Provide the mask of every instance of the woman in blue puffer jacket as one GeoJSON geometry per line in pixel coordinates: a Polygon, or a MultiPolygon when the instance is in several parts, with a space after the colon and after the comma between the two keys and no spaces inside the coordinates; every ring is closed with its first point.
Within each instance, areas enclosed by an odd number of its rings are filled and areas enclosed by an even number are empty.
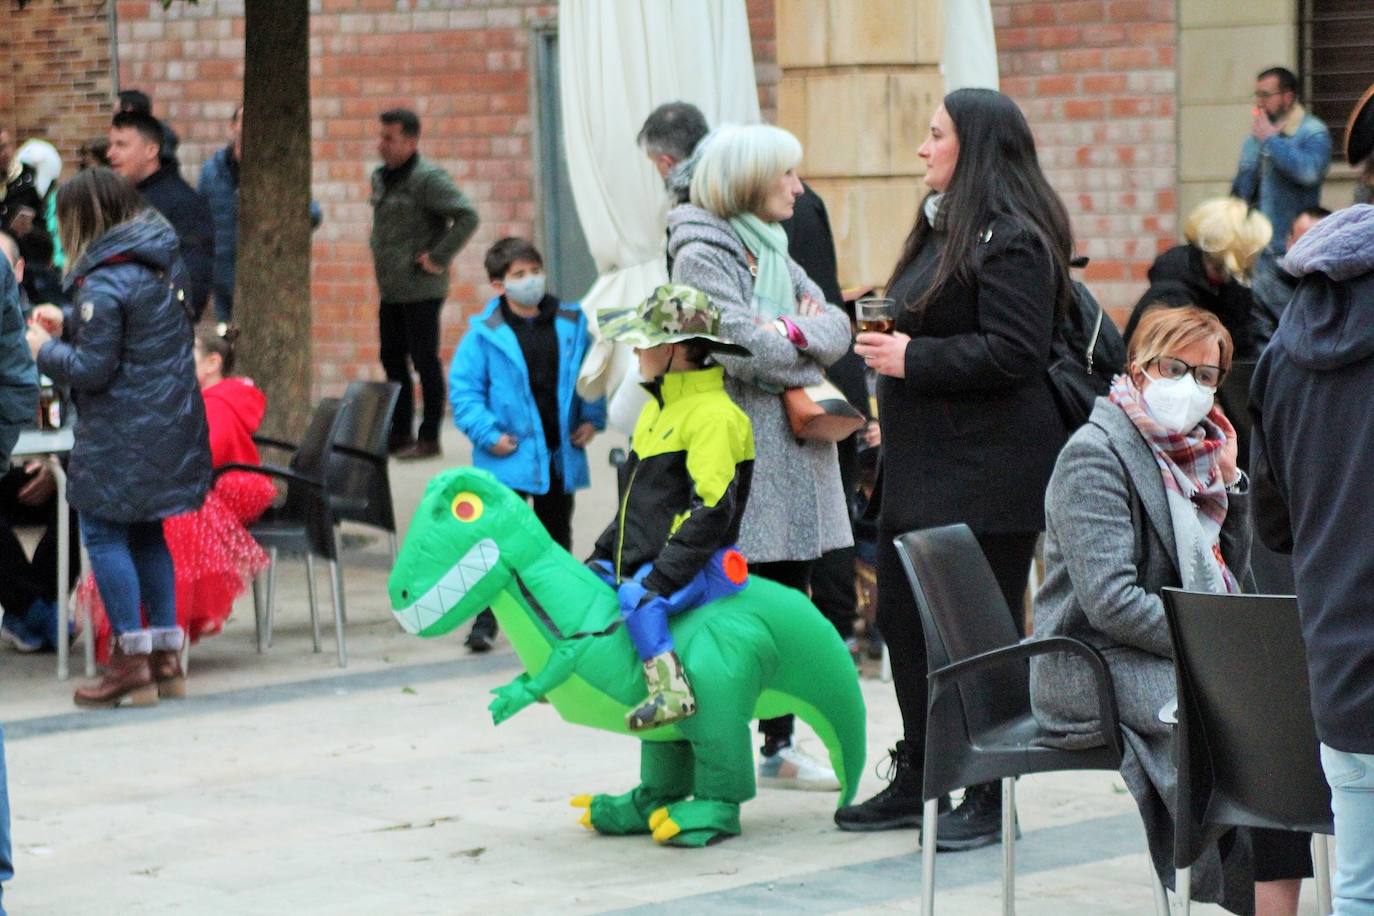
{"type": "Polygon", "coordinates": [[[77,512],[93,575],[117,637],[108,670],[100,683],[76,690],[75,703],[90,707],[114,706],[126,699],[139,706],[156,703],[158,696],[183,696],[185,679],[178,659],[184,636],[176,623],[173,565],[162,534],[162,519],[198,509],[212,480],[207,425],[195,374],[190,310],[176,232],[156,211],[145,207],[134,188],[106,168],[84,170],[58,190],[58,218],[72,266],[64,283],[75,306],[62,312],[50,306],[37,308],[27,337],[40,371],[73,391],[77,410],[75,442],[70,461],[68,496],[77,512]]]}

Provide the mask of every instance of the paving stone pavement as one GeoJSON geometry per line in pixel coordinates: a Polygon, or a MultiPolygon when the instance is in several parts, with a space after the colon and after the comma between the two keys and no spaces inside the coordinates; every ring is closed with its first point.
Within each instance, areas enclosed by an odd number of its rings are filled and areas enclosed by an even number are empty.
{"type": "MultiPolygon", "coordinates": [[[[4,896],[15,916],[81,916],[85,914],[395,914],[663,912],[702,913],[910,913],[920,906],[920,863],[913,831],[850,835],[832,827],[833,794],[764,790],[743,809],[744,835],[703,851],[658,848],[647,838],[602,838],[580,828],[568,798],[587,791],[623,791],[636,781],[638,742],[564,724],[547,706],[536,706],[494,729],[486,712],[487,691],[514,675],[518,664],[503,641],[490,656],[467,655],[459,632],[431,641],[400,633],[386,607],[386,542],[351,527],[345,566],[350,666],[336,667],[327,613],[322,653],[312,654],[301,565],[283,561],[274,646],[263,656],[255,652],[251,601],[243,601],[223,634],[194,647],[189,698],[147,710],[77,711],[69,699],[74,683],[54,680],[52,657],[0,653],[0,722],[5,723],[17,875],[4,896]]],[[[1114,773],[1033,776],[1019,783],[1018,908],[1022,914],[1131,914],[1152,912],[1143,835],[1130,798],[1114,773]]],[[[938,909],[943,913],[1000,913],[1000,847],[938,857],[938,909]]],[[[585,551],[613,511],[614,482],[604,454],[620,437],[606,436],[594,443],[594,489],[578,498],[574,542],[585,551]]],[[[899,719],[890,685],[865,678],[870,764],[859,794],[864,798],[883,785],[873,771],[898,733],[899,719]]],[[[407,519],[431,473],[468,459],[464,446],[450,430],[444,443],[447,459],[392,467],[399,510],[407,519]]],[[[805,746],[819,753],[820,741],[804,733],[805,746]]],[[[1309,881],[1304,912],[1315,912],[1309,881]]]]}

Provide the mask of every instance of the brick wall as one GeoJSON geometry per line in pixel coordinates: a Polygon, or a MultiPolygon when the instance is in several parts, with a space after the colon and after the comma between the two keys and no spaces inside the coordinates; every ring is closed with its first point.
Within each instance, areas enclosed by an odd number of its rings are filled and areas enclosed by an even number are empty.
{"type": "Polygon", "coordinates": [[[17,144],[32,137],[46,138],[58,148],[69,170],[75,167],[79,145],[85,140],[105,134],[110,118],[112,86],[107,0],[44,0],[19,11],[17,0],[0,0],[0,124],[9,129],[17,144]]]}
{"type": "Polygon", "coordinates": [[[1145,273],[1156,254],[1177,242],[1176,91],[1176,25],[1174,0],[992,0],[1002,89],[1019,102],[1034,130],[1042,166],[1071,213],[1079,252],[1093,259],[1084,276],[1103,303],[1121,322],[1146,287],[1145,273]]]}
{"type": "MultiPolygon", "coordinates": [[[[466,316],[491,296],[480,261],[485,248],[502,235],[532,236],[537,215],[534,193],[530,72],[532,25],[556,20],[557,4],[517,0],[429,0],[318,0],[312,7],[313,193],[324,209],[324,225],[315,233],[312,269],[315,357],[319,390],[331,394],[349,379],[381,376],[377,358],[376,293],[367,241],[371,222],[368,176],[375,164],[376,114],[397,104],[414,108],[423,120],[422,153],[443,165],[475,203],[483,221],[476,236],[458,258],[448,307],[444,310],[441,355],[446,361],[466,325],[466,316]]],[[[117,5],[121,87],[143,89],[153,95],[155,112],[170,121],[182,137],[181,160],[188,180],[195,180],[201,163],[223,143],[228,119],[240,95],[243,45],[242,0],[201,0],[197,6],[176,4],[165,13],[157,0],[124,1],[117,5]]],[[[750,0],[748,9],[763,106],[769,118],[776,109],[771,0],[750,0]]]]}

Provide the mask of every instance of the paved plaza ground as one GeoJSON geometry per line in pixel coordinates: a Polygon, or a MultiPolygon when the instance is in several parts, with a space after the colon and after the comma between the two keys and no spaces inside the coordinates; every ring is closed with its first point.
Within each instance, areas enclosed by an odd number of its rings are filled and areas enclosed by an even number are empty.
{"type": "MultiPolygon", "coordinates": [[[[283,562],[274,646],[263,656],[255,650],[251,601],[243,601],[223,634],[194,647],[189,698],[147,710],[77,711],[70,700],[74,682],[56,682],[52,656],[0,655],[0,722],[5,723],[17,875],[4,897],[13,916],[82,916],[86,914],[306,914],[908,912],[919,907],[920,867],[916,833],[843,834],[830,822],[835,795],[764,790],[743,809],[743,836],[704,850],[659,849],[647,838],[601,838],[580,827],[567,799],[581,792],[622,791],[636,782],[638,742],[564,724],[548,706],[535,706],[495,729],[486,711],[487,691],[516,674],[519,665],[504,640],[490,656],[469,656],[458,633],[431,641],[407,636],[393,623],[385,596],[386,542],[351,527],[346,564],[350,666],[337,669],[327,622],[322,653],[312,655],[302,566],[283,562]]],[[[1024,914],[1132,914],[1152,912],[1143,834],[1131,799],[1114,773],[1030,777],[1019,783],[1018,910],[1024,914]]],[[[938,909],[943,913],[999,913],[1001,847],[938,857],[938,909]]],[[[870,758],[860,798],[882,786],[874,771],[900,729],[891,686],[866,677],[870,758]]],[[[594,444],[595,488],[578,499],[575,546],[584,551],[613,511],[614,479],[604,457],[615,436],[594,444]]],[[[446,460],[392,468],[400,512],[408,519],[429,474],[468,457],[456,434],[446,433],[446,460]]],[[[1310,881],[1304,891],[1304,913],[1315,912],[1310,881]]],[[[805,747],[819,754],[820,741],[804,733],[805,747]]]]}

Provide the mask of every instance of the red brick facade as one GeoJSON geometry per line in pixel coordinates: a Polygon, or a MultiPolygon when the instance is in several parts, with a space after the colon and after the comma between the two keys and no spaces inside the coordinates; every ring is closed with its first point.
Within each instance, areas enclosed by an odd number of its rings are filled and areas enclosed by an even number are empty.
{"type": "Polygon", "coordinates": [[[1042,166],[1071,213],[1079,251],[1093,260],[1083,277],[1121,322],[1145,287],[1145,273],[1156,254],[1177,242],[1176,71],[1177,37],[1174,0],[992,0],[1002,89],[1020,104],[1035,131],[1042,166]]]}

